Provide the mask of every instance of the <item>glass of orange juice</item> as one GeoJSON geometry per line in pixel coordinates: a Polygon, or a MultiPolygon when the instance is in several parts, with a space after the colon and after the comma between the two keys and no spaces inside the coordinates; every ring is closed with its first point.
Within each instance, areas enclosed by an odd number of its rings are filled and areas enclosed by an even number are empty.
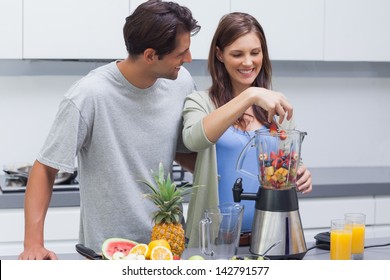
{"type": "Polygon", "coordinates": [[[350,227],[352,230],[352,258],[355,259],[363,259],[364,252],[365,234],[365,222],[366,218],[365,214],[361,213],[346,213],[344,216],[346,224],[346,227],[350,227]]]}
{"type": "Polygon", "coordinates": [[[352,244],[352,228],[346,226],[345,219],[335,219],[331,221],[330,240],[330,260],[351,260],[352,244]]]}

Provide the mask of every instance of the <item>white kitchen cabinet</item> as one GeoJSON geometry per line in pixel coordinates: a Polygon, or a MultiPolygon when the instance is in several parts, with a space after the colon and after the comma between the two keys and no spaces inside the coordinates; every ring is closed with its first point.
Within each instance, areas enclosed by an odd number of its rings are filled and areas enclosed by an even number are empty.
{"type": "MultiPolygon", "coordinates": [[[[254,15],[262,25],[266,34],[271,60],[344,61],[390,61],[390,32],[386,31],[390,24],[388,13],[390,9],[390,1],[386,0],[257,0],[201,0],[197,1],[187,0],[178,0],[177,2],[190,8],[194,16],[202,27],[201,32],[192,38],[191,50],[194,59],[207,59],[210,43],[220,18],[231,11],[242,11],[254,15]]],[[[86,0],[82,1],[72,0],[0,0],[0,59],[113,59],[127,57],[122,31],[126,16],[145,0],[86,0]]]]}
{"type": "Polygon", "coordinates": [[[375,225],[375,202],[374,197],[370,196],[366,197],[347,197],[315,198],[303,198],[299,200],[300,213],[304,229],[323,228],[329,228],[331,219],[343,219],[345,213],[366,213],[366,225],[375,225]]]}
{"type": "Polygon", "coordinates": [[[0,59],[22,59],[22,21],[23,23],[22,14],[22,0],[0,0],[0,36],[1,40],[0,47],[0,59]]]}
{"type": "Polygon", "coordinates": [[[343,218],[345,213],[349,212],[362,213],[366,213],[366,230],[365,234],[366,238],[384,238],[390,235],[390,196],[372,196],[354,197],[335,197],[313,198],[303,198],[299,200],[299,208],[306,241],[315,241],[314,236],[321,232],[326,232],[330,230],[330,219],[343,218]]]}
{"type": "Polygon", "coordinates": [[[122,32],[125,19],[129,14],[129,0],[85,0],[81,1],[75,0],[24,0],[23,41],[23,57],[26,59],[111,59],[124,58],[127,54],[122,32]]]}
{"type": "Polygon", "coordinates": [[[390,34],[389,30],[390,24],[390,19],[389,15],[390,7],[390,1],[386,0],[326,0],[325,13],[325,38],[324,59],[328,61],[390,61],[390,34]]]}
{"type": "Polygon", "coordinates": [[[225,14],[229,13],[230,9],[229,5],[229,1],[223,0],[200,0],[196,1],[190,0],[178,0],[177,2],[184,6],[187,6],[192,12],[194,17],[198,22],[201,27],[201,31],[192,38],[191,50],[193,59],[208,59],[208,56],[212,39],[220,19],[225,14]]]}
{"type": "MultiPolygon", "coordinates": [[[[200,32],[191,38],[191,51],[193,59],[207,59],[211,42],[213,36],[219,21],[222,16],[226,14],[230,11],[229,1],[223,0],[200,0],[196,1],[190,0],[178,0],[174,2],[187,7],[191,10],[193,17],[197,20],[199,25],[201,25],[201,29],[200,32]]],[[[130,8],[131,12],[140,4],[146,1],[140,0],[130,0],[130,8]]]]}
{"type": "Polygon", "coordinates": [[[257,19],[262,26],[266,36],[268,48],[271,60],[323,60],[323,50],[324,44],[323,40],[324,16],[324,0],[275,0],[271,1],[267,0],[231,0],[231,11],[236,11],[249,13],[257,19]]]}
{"type": "MultiPolygon", "coordinates": [[[[49,207],[46,218],[44,235],[46,248],[57,253],[75,253],[75,246],[78,242],[79,224],[80,212],[79,207],[49,207]]],[[[1,227],[0,236],[0,256],[6,256],[17,255],[21,253],[23,249],[24,231],[24,209],[0,209],[0,223],[1,227]]]]}
{"type": "Polygon", "coordinates": [[[385,224],[389,225],[390,223],[390,196],[380,196],[376,197],[376,224],[381,225],[385,224]]]}

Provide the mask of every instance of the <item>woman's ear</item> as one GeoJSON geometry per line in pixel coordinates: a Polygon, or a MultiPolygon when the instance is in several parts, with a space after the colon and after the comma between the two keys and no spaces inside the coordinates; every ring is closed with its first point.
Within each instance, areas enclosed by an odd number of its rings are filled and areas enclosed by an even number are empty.
{"type": "Polygon", "coordinates": [[[218,48],[220,47],[216,47],[216,57],[222,64],[223,62],[222,51],[218,48]]]}

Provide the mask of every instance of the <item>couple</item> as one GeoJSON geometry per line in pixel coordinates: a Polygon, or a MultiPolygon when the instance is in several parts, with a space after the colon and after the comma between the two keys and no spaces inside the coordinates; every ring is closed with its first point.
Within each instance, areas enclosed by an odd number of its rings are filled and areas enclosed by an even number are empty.
{"type": "MultiPolygon", "coordinates": [[[[291,125],[292,107],[282,93],[271,91],[271,65],[268,54],[265,36],[261,26],[252,16],[241,13],[231,13],[221,19],[211,44],[208,65],[213,83],[208,91],[198,92],[190,75],[182,65],[191,62],[190,37],[199,31],[200,27],[188,9],[175,3],[150,0],[140,5],[126,20],[123,31],[128,57],[124,60],[116,61],[92,71],[72,86],[61,103],[53,125],[30,174],[25,199],[25,231],[24,250],[18,259],[57,259],[56,254],[44,247],[44,222],[51,196],[55,176],[58,171],[73,172],[77,155],[81,201],[79,242],[97,251],[105,239],[113,236],[127,238],[145,243],[150,242],[151,214],[156,208],[151,201],[141,199],[148,190],[139,180],[143,178],[151,178],[150,170],[157,170],[159,162],[170,169],[174,160],[194,173],[194,184],[206,185],[202,191],[193,195],[190,202],[186,232],[190,245],[197,246],[197,225],[205,208],[218,204],[220,199],[231,193],[232,181],[226,186],[218,183],[218,175],[223,180],[227,171],[221,169],[224,153],[219,148],[227,145],[234,146],[228,133],[250,131],[268,126],[274,115],[278,115],[281,122],[291,125]]],[[[298,176],[298,191],[311,192],[311,174],[305,167],[301,166],[298,176]]],[[[252,183],[257,191],[258,182],[252,183]]]]}

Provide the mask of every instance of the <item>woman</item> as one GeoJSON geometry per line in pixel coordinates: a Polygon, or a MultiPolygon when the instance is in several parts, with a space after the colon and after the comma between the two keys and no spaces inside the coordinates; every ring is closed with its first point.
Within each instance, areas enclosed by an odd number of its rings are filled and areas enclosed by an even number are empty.
{"type": "MultiPolygon", "coordinates": [[[[184,120],[183,139],[185,144],[189,149],[198,153],[194,174],[194,184],[205,185],[205,188],[197,188],[191,198],[188,211],[186,235],[189,240],[188,247],[198,247],[198,225],[203,216],[204,210],[224,202],[233,201],[232,187],[236,178],[243,177],[245,192],[257,192],[259,182],[236,172],[235,167],[238,156],[245,144],[249,141],[255,130],[269,127],[275,116],[279,117],[278,124],[286,129],[294,128],[292,120],[293,109],[283,94],[271,90],[271,64],[268,54],[265,35],[261,26],[255,18],[245,13],[231,13],[224,16],[219,23],[210,47],[208,66],[212,81],[209,91],[195,92],[187,97],[183,113],[184,120]]],[[[297,189],[304,193],[310,192],[312,188],[311,175],[305,166],[301,166],[298,172],[297,189]]],[[[254,201],[242,201],[245,206],[242,231],[250,231],[253,218],[254,206],[254,201]]],[[[249,166],[256,167],[256,156],[249,166]]]]}

